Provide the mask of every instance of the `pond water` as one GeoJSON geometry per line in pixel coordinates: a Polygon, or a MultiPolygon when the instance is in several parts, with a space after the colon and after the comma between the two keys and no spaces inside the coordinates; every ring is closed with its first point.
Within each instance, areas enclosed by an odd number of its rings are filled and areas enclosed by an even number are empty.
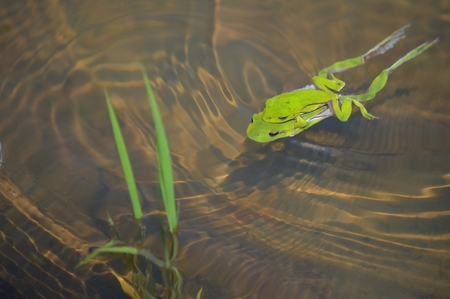
{"type": "MultiPolygon", "coordinates": [[[[0,174],[0,298],[113,298],[127,298],[101,260],[75,271],[74,266],[85,257],[90,247],[110,240],[106,212],[120,223],[130,218],[131,208],[108,117],[103,88],[108,87],[129,151],[146,215],[154,215],[157,174],[153,121],[138,63],[144,63],[158,100],[172,153],[177,198],[180,202],[180,257],[178,265],[184,277],[186,297],[193,298],[202,286],[204,298],[450,298],[450,78],[450,1],[440,0],[425,2],[411,0],[389,1],[346,0],[296,1],[177,0],[159,1],[56,1],[18,0],[0,2],[0,141],[3,147],[3,163],[0,174]],[[356,111],[345,124],[333,117],[292,138],[261,144],[248,139],[245,132],[252,115],[262,110],[266,98],[310,84],[310,78],[331,63],[362,54],[396,29],[410,23],[406,38],[398,42],[394,48],[363,65],[338,75],[348,83],[347,92],[363,92],[379,72],[419,44],[439,36],[442,41],[396,70],[378,96],[364,106],[380,119],[369,121],[356,111]]],[[[159,229],[150,220],[150,236],[159,229]]]]}

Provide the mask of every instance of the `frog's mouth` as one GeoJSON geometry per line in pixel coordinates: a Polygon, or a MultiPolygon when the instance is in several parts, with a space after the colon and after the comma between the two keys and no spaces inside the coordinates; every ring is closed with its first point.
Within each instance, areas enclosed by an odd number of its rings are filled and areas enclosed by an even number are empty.
{"type": "Polygon", "coordinates": [[[282,132],[270,132],[268,133],[270,137],[274,137],[281,133],[282,132]]]}

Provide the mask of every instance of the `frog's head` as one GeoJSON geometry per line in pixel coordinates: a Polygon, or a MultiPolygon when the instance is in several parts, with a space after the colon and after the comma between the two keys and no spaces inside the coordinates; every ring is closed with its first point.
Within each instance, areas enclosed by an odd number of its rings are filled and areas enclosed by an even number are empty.
{"type": "Polygon", "coordinates": [[[295,109],[291,103],[292,98],[283,96],[286,94],[280,95],[267,100],[265,106],[264,113],[263,118],[264,116],[264,121],[272,123],[281,123],[295,118],[298,113],[295,109]]]}
{"type": "Polygon", "coordinates": [[[292,120],[281,123],[271,123],[265,122],[262,118],[263,112],[259,112],[261,113],[254,114],[249,125],[247,129],[247,134],[249,138],[255,141],[264,143],[265,142],[269,142],[278,139],[293,136],[299,133],[301,130],[295,127],[295,120],[292,120]]]}

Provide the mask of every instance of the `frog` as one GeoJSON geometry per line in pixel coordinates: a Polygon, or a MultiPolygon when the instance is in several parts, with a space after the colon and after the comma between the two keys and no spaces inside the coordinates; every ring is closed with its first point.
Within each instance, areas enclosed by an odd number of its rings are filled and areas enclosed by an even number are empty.
{"type": "Polygon", "coordinates": [[[331,103],[328,103],[317,108],[312,111],[302,113],[302,119],[306,121],[306,125],[302,123],[298,123],[296,119],[292,119],[281,123],[271,123],[263,121],[263,112],[260,112],[252,116],[250,124],[247,129],[247,136],[254,141],[264,143],[273,141],[277,139],[294,136],[323,120],[334,115],[333,111],[329,108],[331,103]]]}
{"type": "Polygon", "coordinates": [[[263,121],[271,123],[281,123],[295,119],[298,127],[310,127],[307,120],[302,116],[320,107],[326,106],[328,102],[329,107],[340,121],[345,122],[348,120],[352,112],[352,103],[360,109],[362,116],[370,120],[378,118],[368,112],[361,102],[373,99],[379,91],[383,89],[386,84],[389,75],[397,68],[401,65],[422,53],[439,41],[439,37],[430,42],[425,42],[409,52],[389,67],[385,69],[374,79],[365,93],[357,95],[346,95],[340,94],[347,83],[335,77],[334,73],[338,73],[363,64],[372,58],[383,53],[392,48],[401,39],[405,38],[405,29],[411,25],[409,24],[397,30],[383,40],[364,54],[356,57],[337,62],[321,70],[318,75],[312,77],[312,81],[317,88],[299,89],[289,92],[281,94],[267,100],[264,108],[262,117],[263,121]]]}

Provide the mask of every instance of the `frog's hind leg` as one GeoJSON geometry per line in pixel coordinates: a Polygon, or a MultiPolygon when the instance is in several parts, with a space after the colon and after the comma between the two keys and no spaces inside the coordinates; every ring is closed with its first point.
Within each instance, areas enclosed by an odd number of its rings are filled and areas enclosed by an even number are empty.
{"type": "Polygon", "coordinates": [[[426,42],[417,47],[409,52],[404,56],[398,60],[392,65],[388,68],[384,70],[373,80],[366,93],[364,94],[348,96],[339,96],[343,98],[348,97],[355,101],[367,101],[373,99],[379,91],[383,89],[387,81],[389,75],[397,68],[404,63],[408,61],[422,53],[440,40],[437,38],[430,42],[426,42]]]}
{"type": "Polygon", "coordinates": [[[385,52],[394,47],[395,43],[406,36],[404,32],[409,26],[410,28],[410,24],[408,24],[392,33],[391,35],[386,38],[381,42],[367,52],[362,57],[364,61],[363,63],[372,58],[378,55],[384,54],[385,52]]]}
{"type": "Polygon", "coordinates": [[[397,30],[383,40],[374,47],[364,54],[360,56],[341,61],[335,63],[330,66],[322,69],[317,76],[330,79],[330,74],[338,72],[342,72],[350,68],[352,68],[365,63],[365,62],[371,58],[384,53],[395,45],[396,42],[405,37],[405,29],[409,27],[410,23],[397,30]]]}
{"type": "Polygon", "coordinates": [[[387,81],[389,75],[397,68],[404,63],[408,61],[422,53],[440,40],[437,38],[432,41],[424,43],[412,50],[405,55],[388,68],[384,70],[373,80],[366,93],[358,95],[344,96],[339,95],[339,100],[345,101],[351,100],[354,104],[360,108],[363,116],[368,119],[372,119],[377,118],[370,114],[369,114],[362,104],[358,102],[367,101],[373,99],[379,91],[383,89],[387,81]]]}
{"type": "Polygon", "coordinates": [[[404,57],[401,58],[391,66],[388,68],[389,72],[390,75],[394,70],[405,62],[419,55],[436,43],[439,42],[439,38],[435,38],[433,41],[424,43],[407,53],[404,57]]]}

